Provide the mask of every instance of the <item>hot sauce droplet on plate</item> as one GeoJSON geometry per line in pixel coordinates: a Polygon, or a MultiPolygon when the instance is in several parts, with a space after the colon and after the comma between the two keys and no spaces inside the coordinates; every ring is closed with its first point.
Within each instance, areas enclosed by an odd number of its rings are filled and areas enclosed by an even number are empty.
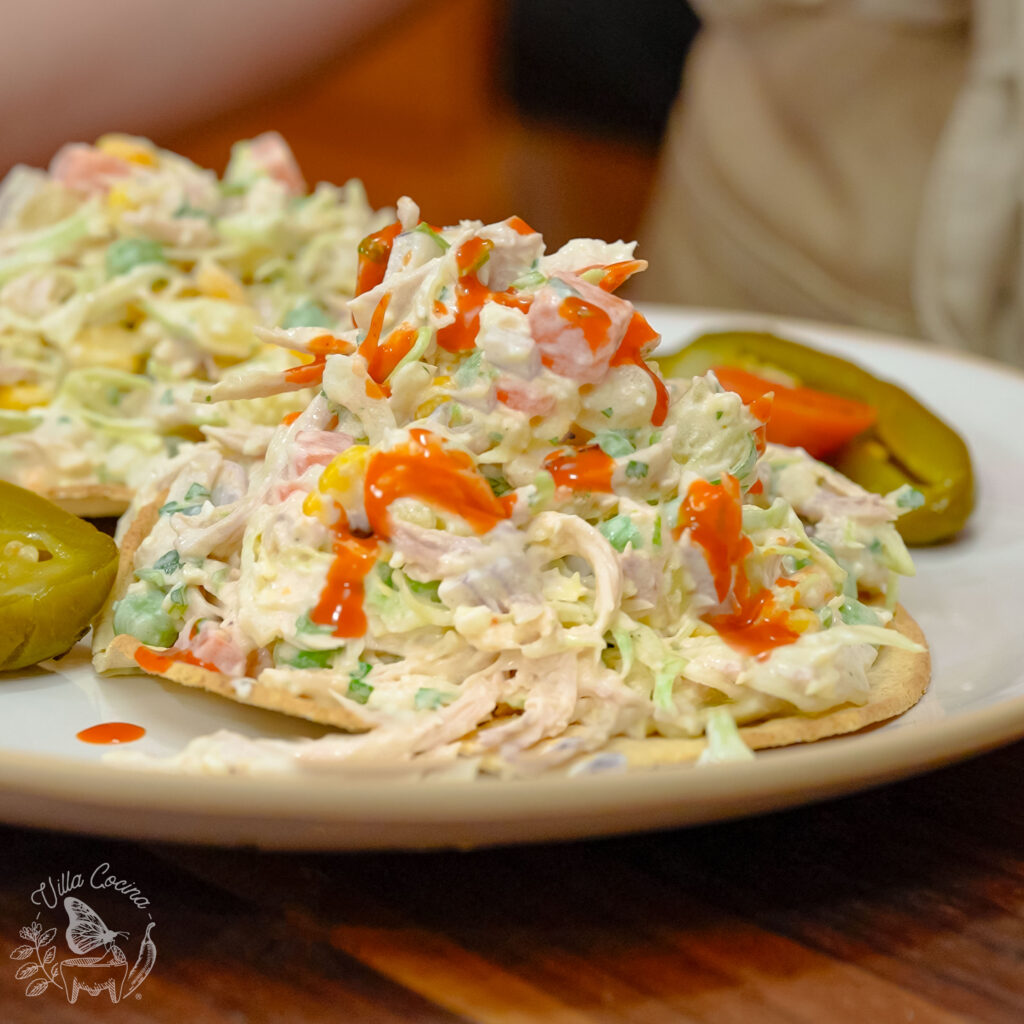
{"type": "Polygon", "coordinates": [[[116,744],[132,742],[142,738],[147,731],[142,727],[131,723],[121,722],[106,722],[79,731],[75,736],[81,741],[94,744],[116,744]]]}

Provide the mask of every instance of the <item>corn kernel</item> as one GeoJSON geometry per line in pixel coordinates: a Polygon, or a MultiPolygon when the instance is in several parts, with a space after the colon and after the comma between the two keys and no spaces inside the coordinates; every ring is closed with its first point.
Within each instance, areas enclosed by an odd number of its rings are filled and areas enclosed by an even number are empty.
{"type": "Polygon", "coordinates": [[[130,211],[136,209],[138,205],[136,201],[129,193],[124,184],[119,183],[112,186],[109,191],[107,197],[107,205],[109,210],[113,213],[120,213],[130,211]]]}
{"type": "Polygon", "coordinates": [[[317,488],[322,492],[343,492],[349,489],[353,483],[360,483],[364,475],[370,452],[369,445],[354,445],[333,458],[321,474],[317,488]]]}
{"type": "Polygon", "coordinates": [[[318,518],[322,507],[322,503],[319,496],[316,492],[309,492],[304,500],[302,507],[304,514],[314,518],[318,518]]]}
{"type": "Polygon", "coordinates": [[[428,399],[419,405],[416,410],[416,418],[422,418],[427,416],[441,405],[451,400],[449,396],[445,395],[440,395],[432,398],[428,399]]]}
{"type": "Polygon", "coordinates": [[[817,615],[813,612],[807,609],[801,608],[795,608],[790,611],[789,616],[789,626],[797,632],[802,633],[817,630],[820,626],[820,622],[817,615]]]}
{"type": "Polygon", "coordinates": [[[52,397],[51,391],[41,386],[33,384],[0,385],[0,408],[14,410],[26,410],[33,407],[47,404],[52,397]]]}
{"type": "Polygon", "coordinates": [[[94,325],[81,330],[71,345],[68,354],[70,364],[75,367],[101,366],[133,373],[142,372],[145,360],[143,353],[139,351],[139,336],[135,331],[115,325],[94,325]]]}
{"type": "Polygon", "coordinates": [[[198,268],[195,278],[196,286],[201,294],[214,298],[223,299],[238,304],[246,304],[246,295],[244,287],[232,274],[216,263],[211,261],[203,261],[198,268]]]}
{"type": "Polygon", "coordinates": [[[158,162],[157,153],[143,140],[138,140],[130,136],[115,134],[109,134],[101,137],[96,143],[96,148],[106,154],[136,164],[144,166],[156,166],[158,162]]]}

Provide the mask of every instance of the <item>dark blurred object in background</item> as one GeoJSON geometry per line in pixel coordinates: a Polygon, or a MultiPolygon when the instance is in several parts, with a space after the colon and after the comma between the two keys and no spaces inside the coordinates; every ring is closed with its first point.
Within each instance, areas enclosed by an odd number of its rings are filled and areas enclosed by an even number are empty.
{"type": "Polygon", "coordinates": [[[502,82],[508,94],[522,115],[555,123],[568,128],[657,145],[663,133],[668,110],[678,90],[684,58],[700,22],[685,0],[643,0],[637,4],[612,0],[508,0],[502,43],[502,82]]]}
{"type": "Polygon", "coordinates": [[[634,240],[652,187],[658,148],[668,111],[678,91],[684,58],[700,22],[685,0],[647,0],[632,4],[614,0],[504,0],[500,42],[500,83],[515,112],[519,128],[506,171],[520,213],[543,233],[550,249],[576,236],[634,240]]]}

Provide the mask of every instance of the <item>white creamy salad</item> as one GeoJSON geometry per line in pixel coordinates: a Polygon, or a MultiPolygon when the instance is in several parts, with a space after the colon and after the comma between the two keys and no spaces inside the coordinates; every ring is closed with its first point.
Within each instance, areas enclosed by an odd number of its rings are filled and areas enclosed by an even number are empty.
{"type": "Polygon", "coordinates": [[[278,370],[296,361],[293,354],[261,342],[257,327],[312,325],[328,329],[352,326],[345,304],[355,291],[357,241],[392,217],[371,210],[359,181],[339,187],[320,183],[310,194],[286,144],[274,133],[236,144],[223,178],[142,139],[111,134],[92,145],[70,144],[58,152],[47,171],[18,166],[0,183],[0,477],[48,495],[72,487],[135,487],[153,457],[175,452],[184,443],[201,440],[200,427],[276,423],[284,412],[304,405],[291,396],[205,407],[191,402],[195,381],[215,381],[252,365],[278,370]]]}
{"type": "Polygon", "coordinates": [[[221,733],[193,743],[175,766],[210,771],[328,767],[351,772],[429,772],[445,766],[515,777],[569,765],[575,771],[615,768],[623,759],[601,751],[612,737],[708,736],[708,759],[749,757],[736,726],[778,715],[819,712],[869,700],[868,672],[881,645],[915,646],[887,625],[896,604],[896,577],[914,570],[895,526],[899,495],[871,495],[803,452],[763,444],[765,409],[721,388],[714,376],[664,381],[647,358],[659,337],[615,287],[646,264],[633,258],[633,245],[579,239],[546,254],[542,237],[519,219],[434,228],[403,198],[397,224],[363,243],[365,289],[347,304],[354,327],[284,326],[261,334],[283,350],[307,353],[298,371],[266,367],[201,390],[200,407],[276,396],[300,384],[315,388],[308,405],[276,426],[220,431],[164,464],[134,510],[161,491],[159,516],[134,553],[133,580],[114,607],[114,631],[142,641],[135,661],[150,669],[178,661],[226,676],[243,701],[257,684],[306,704],[309,717],[352,729],[315,740],[248,739],[221,733]]]}

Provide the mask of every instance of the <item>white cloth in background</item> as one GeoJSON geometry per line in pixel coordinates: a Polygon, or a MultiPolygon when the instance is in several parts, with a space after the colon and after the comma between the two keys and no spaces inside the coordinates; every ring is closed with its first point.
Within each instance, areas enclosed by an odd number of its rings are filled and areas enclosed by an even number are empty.
{"type": "Polygon", "coordinates": [[[914,298],[923,335],[947,346],[969,350],[1022,366],[1024,360],[1024,146],[1024,4],[1019,0],[977,0],[973,7],[972,46],[965,78],[933,162],[917,241],[914,298]]]}
{"type": "Polygon", "coordinates": [[[638,253],[652,262],[638,288],[643,298],[755,310],[846,322],[930,339],[1024,365],[1024,267],[1022,263],[1024,164],[1024,4],[1019,0],[779,0],[695,0],[705,25],[688,59],[684,87],[666,137],[661,168],[638,253]]]}

